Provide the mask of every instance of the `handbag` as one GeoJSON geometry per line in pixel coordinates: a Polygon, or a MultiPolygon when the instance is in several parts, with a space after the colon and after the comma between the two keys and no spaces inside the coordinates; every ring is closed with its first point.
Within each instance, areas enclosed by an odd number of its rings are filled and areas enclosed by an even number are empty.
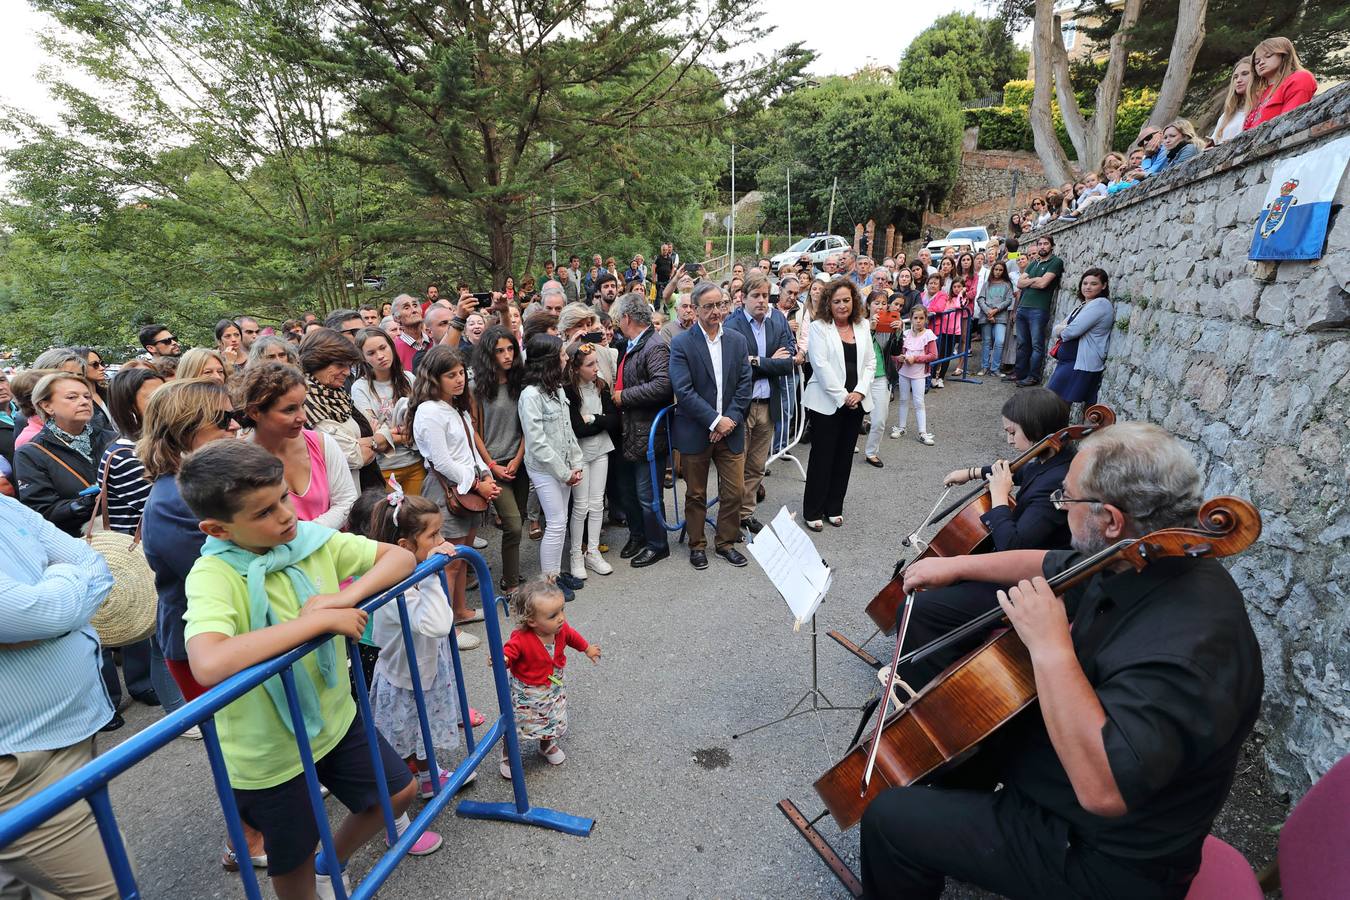
{"type": "MultiPolygon", "coordinates": [[[[1062,338],[1056,338],[1048,353],[1051,358],[1059,359],[1058,355],[1062,346],[1063,342],[1062,338]]],[[[1064,322],[1066,328],[1086,306],[1086,303],[1080,305],[1072,311],[1064,322]]]]}
{"type": "MultiPolygon", "coordinates": [[[[456,518],[467,518],[483,513],[487,510],[490,501],[473,491],[462,493],[457,490],[442,473],[433,466],[431,470],[437,479],[445,496],[447,510],[456,518]]],[[[459,418],[472,452],[474,440],[464,420],[463,413],[456,409],[459,418]]]]}
{"type": "Polygon", "coordinates": [[[91,623],[105,648],[121,647],[144,640],[156,632],[158,597],[153,574],[141,546],[141,522],[132,537],[111,530],[107,506],[107,494],[110,464],[115,453],[109,453],[104,462],[100,488],[86,531],[85,539],[92,549],[103,557],[113,577],[112,589],[91,618],[91,623]]]}

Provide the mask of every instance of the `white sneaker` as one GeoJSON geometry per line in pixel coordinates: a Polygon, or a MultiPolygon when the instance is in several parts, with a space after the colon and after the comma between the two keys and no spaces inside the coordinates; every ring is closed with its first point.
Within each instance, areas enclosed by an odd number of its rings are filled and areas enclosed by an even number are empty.
{"type": "Polygon", "coordinates": [[[570,573],[573,577],[579,580],[586,580],[587,574],[582,552],[573,552],[570,557],[570,563],[569,567],[570,573]]]}
{"type": "MultiPolygon", "coordinates": [[[[330,875],[321,875],[316,873],[316,894],[319,900],[335,900],[336,895],[332,885],[332,880],[330,875]]],[[[344,871],[341,876],[344,889],[349,897],[351,889],[350,881],[346,873],[344,871]]]]}
{"type": "Polygon", "coordinates": [[[179,737],[192,740],[203,740],[203,735],[199,726],[195,725],[185,730],[179,737]]]}
{"type": "Polygon", "coordinates": [[[932,385],[934,389],[941,389],[945,387],[943,379],[939,378],[934,378],[932,385]]]}
{"type": "Polygon", "coordinates": [[[930,433],[923,433],[918,436],[919,443],[929,446],[933,446],[935,443],[934,436],[930,433]]]}
{"type": "Polygon", "coordinates": [[[489,546],[489,542],[484,537],[476,535],[473,542],[474,549],[480,550],[485,549],[489,546]]]}
{"type": "Polygon", "coordinates": [[[482,642],[481,638],[468,632],[462,627],[458,627],[456,630],[457,645],[460,650],[473,650],[479,648],[482,642]]]}
{"type": "Polygon", "coordinates": [[[889,435],[890,439],[898,439],[906,434],[906,430],[904,427],[892,426],[889,435]]]}
{"type": "Polygon", "coordinates": [[[603,558],[598,549],[588,551],[584,556],[584,562],[586,567],[597,574],[604,576],[613,573],[613,567],[603,558]]]}

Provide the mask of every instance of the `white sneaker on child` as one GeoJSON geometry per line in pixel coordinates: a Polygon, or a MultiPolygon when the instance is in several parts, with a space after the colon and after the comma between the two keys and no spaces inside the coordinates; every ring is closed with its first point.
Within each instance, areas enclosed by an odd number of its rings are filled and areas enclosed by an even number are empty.
{"type": "Polygon", "coordinates": [[[933,446],[935,443],[934,436],[930,433],[923,433],[918,436],[919,443],[929,446],[933,446]]]}
{"type": "Polygon", "coordinates": [[[586,580],[587,574],[583,555],[580,551],[571,553],[569,567],[571,576],[579,580],[586,580]]]}
{"type": "MultiPolygon", "coordinates": [[[[336,900],[336,894],[333,888],[332,880],[330,875],[316,873],[316,894],[319,900],[336,900]]],[[[344,889],[349,896],[351,889],[349,878],[344,870],[341,876],[344,889]]]]}
{"type": "Polygon", "coordinates": [[[904,427],[896,426],[892,426],[889,435],[890,439],[898,439],[906,434],[906,430],[904,427]]]}
{"type": "Polygon", "coordinates": [[[603,576],[613,573],[613,568],[603,557],[598,549],[585,552],[584,561],[586,567],[597,574],[603,576]]]}
{"type": "Polygon", "coordinates": [[[462,626],[456,628],[456,639],[459,650],[474,650],[481,646],[482,639],[468,632],[462,626]]]}

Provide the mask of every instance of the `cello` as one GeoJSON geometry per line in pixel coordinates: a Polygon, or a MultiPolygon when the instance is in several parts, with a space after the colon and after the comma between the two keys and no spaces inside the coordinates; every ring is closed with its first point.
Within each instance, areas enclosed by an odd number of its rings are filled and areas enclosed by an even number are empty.
{"type": "MultiPolygon", "coordinates": [[[[947,669],[888,717],[897,664],[921,658],[953,641],[995,625],[1004,616],[1001,606],[947,635],[902,656],[903,624],[877,719],[881,724],[813,784],[841,830],[857,824],[870,801],[887,787],[909,786],[970,750],[1036,700],[1036,685],[1029,653],[1015,631],[1007,627],[947,669]]],[[[1199,528],[1170,528],[1115,543],[1052,578],[1048,584],[1059,595],[1109,567],[1124,562],[1141,571],[1155,560],[1169,557],[1222,558],[1244,551],[1261,533],[1260,513],[1248,501],[1226,496],[1209,500],[1198,510],[1199,528]]],[[[906,612],[913,606],[912,594],[906,612]]]]}
{"type": "MultiPolygon", "coordinates": [[[[915,531],[915,535],[930,522],[939,520],[957,511],[910,562],[930,557],[947,557],[989,552],[990,531],[981,518],[992,508],[988,483],[984,482],[973,491],[932,516],[915,531]]],[[[1092,405],[1085,410],[1084,424],[1068,426],[1044,437],[1012,461],[1009,466],[1013,473],[1032,461],[1054,455],[1070,442],[1082,440],[1101,428],[1114,424],[1116,414],[1106,405],[1092,405]]],[[[902,585],[906,563],[897,563],[891,579],[869,603],[866,608],[867,614],[880,630],[888,635],[895,632],[897,613],[904,596],[902,585]]]]}

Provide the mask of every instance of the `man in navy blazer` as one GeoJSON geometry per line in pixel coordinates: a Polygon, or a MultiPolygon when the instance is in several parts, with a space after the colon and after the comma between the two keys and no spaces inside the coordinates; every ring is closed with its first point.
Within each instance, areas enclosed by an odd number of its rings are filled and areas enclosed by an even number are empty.
{"type": "Polygon", "coordinates": [[[714,552],[736,567],[748,564],[735,545],[740,539],[740,512],[744,478],[746,422],[753,387],[748,344],[740,334],[722,326],[727,301],[720,287],[707,281],[698,283],[692,291],[696,325],[674,338],[670,346],[669,373],[676,400],[672,426],[672,442],[683,458],[686,487],[685,519],[692,566],[701,570],[707,568],[705,524],[707,479],[710,463],[717,464],[719,508],[714,552]]]}
{"type": "Polygon", "coordinates": [[[770,283],[764,274],[751,271],[744,284],[745,306],[727,318],[723,328],[739,333],[747,342],[752,375],[751,401],[746,422],[747,432],[744,487],[740,512],[740,526],[757,534],[763,526],[755,517],[757,494],[762,482],[778,419],[782,414],[784,377],[794,373],[796,346],[786,318],[770,305],[770,283]]]}

